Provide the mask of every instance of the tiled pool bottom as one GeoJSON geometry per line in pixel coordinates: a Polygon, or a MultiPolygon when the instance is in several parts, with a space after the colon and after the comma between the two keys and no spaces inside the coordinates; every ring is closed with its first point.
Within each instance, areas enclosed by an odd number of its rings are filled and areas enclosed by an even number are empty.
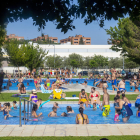
{"type": "MultiPolygon", "coordinates": [[[[37,113],[37,114],[41,112],[44,114],[37,120],[39,121],[33,121],[33,118],[30,117],[30,121],[28,123],[26,120],[26,125],[39,125],[54,124],[52,125],[59,124],[75,124],[76,113],[77,114],[80,112],[78,111],[79,105],[69,104],[60,104],[59,107],[60,107],[57,111],[57,117],[48,117],[49,112],[53,111],[52,110],[53,104],[46,104],[43,108],[38,110],[37,113]],[[63,117],[62,118],[61,113],[66,112],[66,109],[67,105],[73,106],[72,107],[75,113],[73,114],[68,115],[68,117],[63,117]]],[[[120,114],[120,122],[115,122],[114,120],[115,110],[113,106],[113,104],[111,104],[111,111],[108,117],[102,117],[102,111],[99,109],[98,109],[95,111],[92,110],[94,109],[87,107],[89,108],[85,108],[84,113],[85,114],[87,114],[89,118],[89,124],[124,124],[122,121],[122,117],[120,114]]],[[[18,125],[19,123],[19,117],[9,118],[6,120],[4,120],[3,112],[0,112],[0,125],[18,125]]],[[[131,116],[129,122],[128,120],[127,124],[140,124],[140,118],[136,117],[136,113],[137,109],[133,106],[135,105],[133,103],[131,108],[133,111],[133,116],[131,116]]],[[[17,110],[13,110],[9,113],[14,116],[19,116],[19,111],[18,109],[17,110]]],[[[23,119],[24,114],[22,112],[22,117],[23,119]]],[[[22,124],[24,124],[23,120],[22,120],[22,124]]],[[[22,109],[23,111],[23,108],[22,109]]]]}

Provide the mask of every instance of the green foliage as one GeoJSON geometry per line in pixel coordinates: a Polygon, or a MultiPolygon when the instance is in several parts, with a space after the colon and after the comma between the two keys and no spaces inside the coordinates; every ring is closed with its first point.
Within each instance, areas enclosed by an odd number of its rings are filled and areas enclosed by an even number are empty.
{"type": "Polygon", "coordinates": [[[134,68],[138,67],[139,65],[136,63],[127,58],[126,60],[125,58],[125,68],[131,69],[134,68]]]}
{"type": "Polygon", "coordinates": [[[91,60],[90,59],[89,64],[91,68],[95,68],[99,66],[98,65],[96,61],[95,60],[91,60]]]}
{"type": "Polygon", "coordinates": [[[74,68],[78,67],[82,67],[83,65],[83,57],[81,55],[74,53],[72,54],[70,54],[68,58],[68,63],[74,68]]]}
{"type": "Polygon", "coordinates": [[[84,60],[83,66],[90,68],[90,63],[89,65],[90,60],[94,59],[91,57],[85,57],[84,60]]]}
{"type": "Polygon", "coordinates": [[[110,58],[109,62],[108,63],[108,67],[111,68],[122,68],[123,66],[123,62],[122,58],[110,58]]]}
{"type": "Polygon", "coordinates": [[[0,25],[4,25],[6,21],[7,22],[13,22],[19,20],[26,20],[30,18],[34,19],[33,20],[33,25],[38,26],[39,26],[39,30],[45,27],[47,22],[51,21],[55,24],[57,29],[61,29],[61,33],[62,32],[66,33],[68,30],[72,30],[76,28],[73,24],[75,19],[80,18],[84,18],[84,22],[86,25],[94,21],[98,21],[100,27],[104,27],[104,20],[109,20],[113,19],[116,20],[120,17],[124,17],[127,13],[128,14],[135,19],[139,14],[140,9],[139,2],[138,0],[121,0],[117,1],[107,0],[102,1],[88,0],[77,0],[77,2],[72,2],[75,0],[41,0],[37,1],[29,0],[22,0],[24,1],[15,0],[14,3],[11,1],[3,1],[3,4],[1,4],[0,8],[3,14],[1,14],[0,19],[0,25]]]}
{"type": "Polygon", "coordinates": [[[111,26],[109,30],[106,30],[107,34],[108,34],[112,37],[110,38],[108,43],[112,44],[114,45],[110,48],[113,50],[118,52],[119,50],[125,57],[126,55],[129,59],[130,60],[135,62],[139,64],[140,64],[140,26],[139,21],[132,21],[128,18],[123,18],[125,19],[119,19],[118,22],[118,26],[112,27],[111,26]]]}
{"type": "Polygon", "coordinates": [[[84,45],[83,38],[81,37],[79,41],[79,45],[84,45]]]}
{"type": "MultiPolygon", "coordinates": [[[[47,66],[53,68],[54,68],[54,56],[47,56],[46,63],[47,66]]],[[[56,55],[55,58],[55,68],[60,68],[62,65],[62,58],[60,56],[56,55]]]]}

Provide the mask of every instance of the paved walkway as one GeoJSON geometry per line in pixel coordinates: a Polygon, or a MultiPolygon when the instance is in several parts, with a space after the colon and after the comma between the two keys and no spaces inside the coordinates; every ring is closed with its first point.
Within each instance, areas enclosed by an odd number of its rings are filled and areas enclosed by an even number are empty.
{"type": "Polygon", "coordinates": [[[116,124],[94,125],[95,124],[81,125],[70,124],[68,125],[24,125],[21,127],[20,127],[17,125],[0,125],[0,137],[5,136],[101,136],[120,135],[140,135],[140,124],[116,124]]]}

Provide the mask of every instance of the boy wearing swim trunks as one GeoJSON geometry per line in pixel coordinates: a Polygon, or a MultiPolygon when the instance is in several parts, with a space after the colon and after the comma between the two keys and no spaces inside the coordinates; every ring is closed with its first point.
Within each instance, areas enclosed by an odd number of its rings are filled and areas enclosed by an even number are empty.
{"type": "Polygon", "coordinates": [[[110,110],[109,97],[109,93],[108,95],[107,90],[104,86],[103,90],[104,94],[103,95],[103,102],[101,108],[102,112],[103,110],[102,116],[108,117],[107,116],[109,115],[110,110]]]}

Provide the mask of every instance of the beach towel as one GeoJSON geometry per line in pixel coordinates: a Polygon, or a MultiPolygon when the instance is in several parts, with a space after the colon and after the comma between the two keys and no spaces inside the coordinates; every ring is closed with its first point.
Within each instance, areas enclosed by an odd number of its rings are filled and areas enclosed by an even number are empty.
{"type": "Polygon", "coordinates": [[[41,84],[41,92],[44,93],[49,93],[49,94],[53,92],[53,90],[47,90],[45,89],[43,84],[41,84]]]}

